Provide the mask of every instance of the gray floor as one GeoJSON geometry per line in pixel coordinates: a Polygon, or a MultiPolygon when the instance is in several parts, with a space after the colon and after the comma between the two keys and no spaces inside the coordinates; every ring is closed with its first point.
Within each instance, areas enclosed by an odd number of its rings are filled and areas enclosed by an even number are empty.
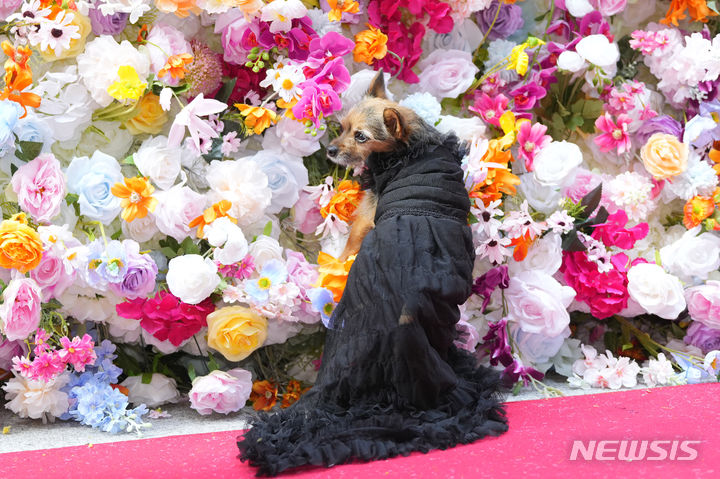
{"type": "MultiPolygon", "coordinates": [[[[0,436],[0,453],[94,444],[138,439],[138,435],[122,433],[113,435],[81,425],[73,421],[58,421],[53,424],[42,424],[40,420],[21,419],[3,407],[0,411],[0,429],[10,426],[8,433],[0,436]]],[[[144,432],[142,438],[151,438],[178,435],[243,429],[246,424],[244,410],[228,415],[215,414],[202,416],[188,407],[188,402],[165,406],[163,410],[171,414],[170,418],[151,419],[152,426],[144,432]]],[[[566,396],[612,392],[607,390],[584,390],[571,388],[564,382],[553,380],[545,380],[547,385],[558,388],[566,396]]],[[[524,389],[517,396],[508,396],[507,401],[517,401],[542,399],[544,395],[532,389],[524,389]]]]}

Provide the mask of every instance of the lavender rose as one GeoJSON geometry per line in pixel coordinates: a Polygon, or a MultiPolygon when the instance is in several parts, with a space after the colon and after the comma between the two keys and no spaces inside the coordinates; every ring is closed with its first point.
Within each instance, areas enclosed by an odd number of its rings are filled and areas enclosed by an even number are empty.
{"type": "Polygon", "coordinates": [[[514,33],[524,25],[524,20],[522,16],[522,9],[520,6],[511,4],[503,4],[497,13],[498,1],[494,0],[489,7],[476,13],[476,19],[481,31],[485,32],[492,27],[488,36],[488,40],[503,39],[508,37],[514,33]],[[496,11],[498,17],[495,19],[496,11]]]}
{"type": "Polygon", "coordinates": [[[645,121],[634,134],[638,144],[645,144],[652,135],[656,133],[661,133],[670,134],[679,137],[682,135],[682,126],[677,120],[667,115],[661,115],[645,121]]]}
{"type": "Polygon", "coordinates": [[[146,296],[155,289],[156,279],[158,272],[158,268],[152,257],[146,254],[130,253],[126,256],[127,266],[127,271],[121,282],[115,283],[110,283],[111,290],[119,296],[129,299],[134,299],[146,296]]]}
{"type": "Polygon", "coordinates": [[[103,35],[117,35],[124,31],[129,17],[129,13],[124,13],[120,12],[110,15],[103,15],[97,5],[95,8],[91,8],[88,12],[88,16],[90,19],[93,33],[98,36],[103,35]]]}
{"type": "Polygon", "coordinates": [[[685,343],[695,346],[701,349],[704,355],[711,351],[720,349],[720,329],[710,328],[699,322],[695,321],[687,328],[687,333],[684,339],[685,343]]]}

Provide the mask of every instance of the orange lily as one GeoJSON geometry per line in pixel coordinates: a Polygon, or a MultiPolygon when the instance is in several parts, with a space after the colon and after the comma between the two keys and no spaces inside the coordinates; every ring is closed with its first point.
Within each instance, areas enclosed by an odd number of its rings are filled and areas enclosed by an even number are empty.
{"type": "Polygon", "coordinates": [[[349,257],[345,263],[341,263],[339,260],[324,252],[320,252],[318,256],[318,271],[320,275],[318,279],[319,286],[328,289],[333,293],[334,301],[339,302],[343,294],[349,272],[355,259],[355,255],[349,257]]]}
{"type": "Polygon", "coordinates": [[[41,99],[39,95],[28,92],[21,92],[26,88],[32,84],[32,72],[27,63],[32,53],[29,47],[23,46],[16,48],[6,40],[1,45],[3,51],[8,57],[4,65],[5,73],[4,80],[6,85],[0,94],[0,100],[6,99],[18,103],[23,107],[24,113],[20,118],[24,118],[27,114],[27,106],[36,108],[40,105],[41,99]]]}
{"type": "Polygon", "coordinates": [[[277,401],[278,390],[277,389],[277,385],[266,380],[261,381],[255,381],[252,387],[252,391],[250,395],[250,399],[253,404],[254,411],[269,411],[273,408],[277,401]]]}
{"type": "Polygon", "coordinates": [[[532,236],[530,232],[527,232],[525,235],[514,238],[511,239],[510,245],[514,247],[513,258],[518,262],[522,261],[526,258],[530,245],[535,241],[536,237],[532,236]]]}
{"type": "Polygon", "coordinates": [[[501,199],[503,194],[515,195],[516,191],[515,185],[520,184],[520,179],[512,173],[508,166],[509,162],[513,160],[512,156],[510,151],[503,151],[503,140],[492,139],[489,143],[488,148],[481,161],[504,165],[504,168],[489,168],[487,175],[484,180],[480,181],[473,186],[469,194],[470,197],[480,199],[486,206],[493,201],[501,199]]]}
{"type": "Polygon", "coordinates": [[[117,197],[122,198],[121,205],[123,209],[121,216],[125,221],[130,222],[138,218],[144,218],[148,213],[154,210],[158,202],[152,195],[154,188],[150,183],[147,178],[138,177],[136,178],[125,178],[124,183],[116,183],[111,189],[112,194],[117,197]]]}
{"type": "Polygon", "coordinates": [[[221,200],[221,201],[212,205],[211,207],[204,210],[203,215],[197,217],[190,222],[188,226],[191,228],[198,226],[197,235],[198,238],[204,238],[204,227],[221,217],[226,217],[234,223],[237,223],[237,219],[229,215],[228,213],[232,207],[232,203],[227,200],[221,200]]]}
{"type": "Polygon", "coordinates": [[[715,16],[718,14],[710,9],[705,0],[672,0],[669,8],[664,19],[660,20],[661,23],[668,25],[672,23],[675,26],[679,26],[678,21],[686,18],[685,10],[688,11],[693,20],[701,22],[707,22],[709,17],[715,16]]]}

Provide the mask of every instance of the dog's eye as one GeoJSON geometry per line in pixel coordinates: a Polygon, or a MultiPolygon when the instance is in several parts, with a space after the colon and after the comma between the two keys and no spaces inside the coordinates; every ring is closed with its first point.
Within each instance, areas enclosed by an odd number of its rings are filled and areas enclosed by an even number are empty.
{"type": "Polygon", "coordinates": [[[356,131],[354,135],[355,140],[358,142],[362,143],[368,140],[368,139],[364,133],[360,131],[356,131]]]}

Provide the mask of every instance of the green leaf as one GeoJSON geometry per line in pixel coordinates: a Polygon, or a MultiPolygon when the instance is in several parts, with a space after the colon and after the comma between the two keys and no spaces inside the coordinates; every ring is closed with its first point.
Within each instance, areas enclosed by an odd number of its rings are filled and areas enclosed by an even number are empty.
{"type": "Polygon", "coordinates": [[[135,166],[134,157],[132,154],[121,161],[121,164],[135,166]]]}
{"type": "Polygon", "coordinates": [[[212,371],[220,369],[220,368],[213,354],[209,352],[208,353],[208,368],[212,373],[212,371]]]}
{"type": "Polygon", "coordinates": [[[272,232],[272,223],[270,220],[265,226],[263,230],[263,235],[268,236],[270,236],[272,232]]]}
{"type": "Polygon", "coordinates": [[[176,250],[170,247],[165,246],[167,247],[162,247],[159,251],[169,259],[176,257],[176,250]]]}
{"type": "Polygon", "coordinates": [[[194,366],[192,364],[188,364],[187,371],[189,377],[191,382],[194,381],[194,380],[197,376],[194,366]]]}
{"type": "Polygon", "coordinates": [[[65,198],[66,201],[68,205],[76,204],[79,200],[79,195],[72,193],[68,193],[65,198]]]}
{"type": "Polygon", "coordinates": [[[633,348],[634,347],[633,345],[629,343],[626,343],[622,345],[622,351],[625,351],[633,348]]]}
{"type": "Polygon", "coordinates": [[[585,251],[586,248],[579,239],[577,230],[573,229],[563,238],[562,245],[562,250],[571,252],[578,251],[585,251]]]}
{"type": "Polygon", "coordinates": [[[184,254],[199,254],[200,252],[198,245],[196,245],[190,237],[186,237],[180,245],[180,248],[183,250],[184,254]]]}
{"type": "Polygon", "coordinates": [[[720,15],[720,8],[719,10],[717,4],[716,0],[708,0],[706,3],[709,8],[716,13],[719,13],[720,15]]]}
{"type": "Polygon", "coordinates": [[[224,103],[227,103],[235,87],[237,81],[237,77],[224,81],[222,86],[219,90],[215,96],[215,99],[224,103]]]}
{"type": "Polygon", "coordinates": [[[594,122],[598,117],[602,115],[603,109],[603,101],[595,99],[585,100],[583,105],[582,112],[582,116],[586,119],[591,120],[594,122]]]}
{"type": "Polygon", "coordinates": [[[518,395],[522,387],[522,382],[520,381],[518,381],[515,385],[512,390],[512,394],[515,396],[518,395]]]}
{"type": "Polygon", "coordinates": [[[477,217],[471,213],[469,213],[468,216],[468,224],[471,225],[479,223],[479,221],[477,217]]]}
{"type": "Polygon", "coordinates": [[[116,240],[118,240],[122,234],[122,229],[119,229],[111,235],[111,239],[116,240]]]}
{"type": "Polygon", "coordinates": [[[11,162],[10,167],[11,176],[15,174],[15,173],[18,169],[18,168],[13,162],[12,164],[11,162]]]}
{"type": "Polygon", "coordinates": [[[141,380],[142,384],[150,384],[152,380],[152,377],[153,373],[151,372],[145,372],[142,374],[142,378],[141,380]]]}
{"type": "Polygon", "coordinates": [[[19,141],[15,143],[17,147],[15,152],[15,156],[22,161],[28,162],[36,158],[40,153],[44,144],[40,142],[26,141],[19,141]]]}

